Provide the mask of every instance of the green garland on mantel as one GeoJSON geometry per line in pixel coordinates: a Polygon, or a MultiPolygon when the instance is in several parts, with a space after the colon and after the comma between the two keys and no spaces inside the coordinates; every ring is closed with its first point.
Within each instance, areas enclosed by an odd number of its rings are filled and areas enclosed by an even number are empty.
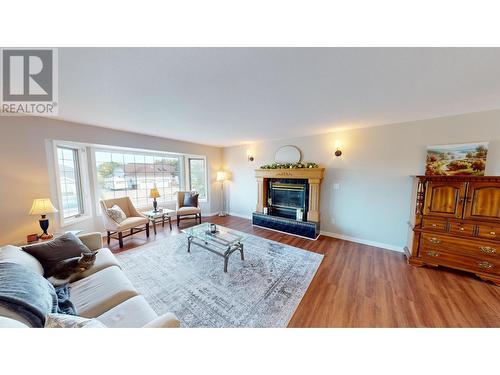
{"type": "Polygon", "coordinates": [[[319,168],[319,164],[307,162],[309,163],[278,163],[268,164],[261,166],[261,169],[293,169],[314,168],[319,168]]]}

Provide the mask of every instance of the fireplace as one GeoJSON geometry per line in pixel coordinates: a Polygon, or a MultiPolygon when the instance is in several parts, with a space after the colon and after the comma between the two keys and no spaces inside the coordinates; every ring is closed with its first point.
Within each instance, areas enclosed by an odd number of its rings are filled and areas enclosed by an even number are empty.
{"type": "Polygon", "coordinates": [[[308,192],[308,185],[307,180],[301,179],[268,179],[268,209],[270,215],[283,217],[293,219],[297,219],[297,210],[301,209],[303,213],[303,220],[307,220],[308,192]]]}
{"type": "Polygon", "coordinates": [[[324,173],[324,168],[301,168],[291,169],[257,169],[255,172],[257,184],[257,201],[256,210],[252,215],[253,224],[258,226],[293,234],[312,239],[316,239],[319,235],[320,229],[320,186],[324,173]],[[297,220],[297,209],[303,209],[303,220],[297,220]]]}

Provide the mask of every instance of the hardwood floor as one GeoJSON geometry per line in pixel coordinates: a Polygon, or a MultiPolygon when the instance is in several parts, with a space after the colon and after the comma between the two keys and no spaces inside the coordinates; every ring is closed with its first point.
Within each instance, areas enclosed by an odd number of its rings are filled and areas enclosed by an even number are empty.
{"type": "MultiPolygon", "coordinates": [[[[324,260],[290,322],[288,327],[500,327],[500,287],[479,280],[470,274],[443,269],[417,268],[407,264],[403,254],[391,251],[323,236],[314,241],[251,226],[251,221],[233,216],[223,217],[212,217],[202,220],[211,222],[311,251],[323,254],[324,260]]],[[[151,237],[147,241],[143,232],[126,239],[124,248],[120,251],[117,240],[112,240],[110,247],[113,252],[128,251],[140,245],[179,233],[174,221],[172,233],[167,225],[163,229],[160,224],[156,237],[151,230],[151,237]]],[[[189,226],[190,222],[181,222],[181,228],[189,226]]]]}

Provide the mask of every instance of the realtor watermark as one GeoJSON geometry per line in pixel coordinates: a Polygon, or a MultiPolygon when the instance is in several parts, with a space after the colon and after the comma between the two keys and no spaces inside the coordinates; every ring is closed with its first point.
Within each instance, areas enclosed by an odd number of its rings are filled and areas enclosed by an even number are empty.
{"type": "Polygon", "coordinates": [[[30,49],[26,48],[0,48],[0,115],[7,116],[31,115],[54,116],[58,115],[58,58],[57,49],[51,48],[30,49]]]}

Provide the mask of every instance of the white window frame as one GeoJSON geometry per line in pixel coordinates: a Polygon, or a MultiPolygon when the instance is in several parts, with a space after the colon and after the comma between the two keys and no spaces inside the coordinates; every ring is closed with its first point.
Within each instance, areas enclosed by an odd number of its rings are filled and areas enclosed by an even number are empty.
{"type": "MultiPolygon", "coordinates": [[[[179,175],[180,180],[179,183],[179,190],[182,191],[188,186],[186,179],[187,178],[186,173],[185,161],[186,155],[178,153],[161,151],[128,148],[115,146],[95,145],[91,147],[92,153],[91,157],[92,165],[92,170],[94,181],[97,175],[96,159],[95,152],[117,152],[145,156],[156,156],[174,157],[179,158],[179,168],[180,166],[179,175]]],[[[100,198],[100,189],[96,181],[94,187],[97,206],[100,198]]],[[[141,206],[135,207],[140,211],[150,209],[150,205],[142,207],[141,206]]],[[[167,204],[175,204],[177,199],[174,199],[163,202],[167,204]]]]}
{"type": "Polygon", "coordinates": [[[204,161],[205,169],[205,177],[204,175],[205,180],[206,192],[205,191],[206,197],[204,198],[200,198],[200,202],[208,202],[209,200],[209,192],[208,167],[207,160],[206,156],[200,155],[185,155],[185,169],[186,187],[186,191],[187,189],[191,190],[191,181],[190,160],[193,159],[198,160],[202,160],[204,161]]]}
{"type": "Polygon", "coordinates": [[[54,171],[56,179],[56,189],[59,213],[59,219],[60,227],[66,227],[88,219],[92,216],[91,207],[90,187],[88,170],[87,151],[85,145],[64,141],[54,141],[52,150],[53,154],[54,171]],[[78,161],[78,172],[80,181],[81,203],[83,210],[82,214],[76,217],[64,218],[62,194],[61,189],[61,179],[58,160],[58,147],[72,149],[77,151],[78,161]]]}

